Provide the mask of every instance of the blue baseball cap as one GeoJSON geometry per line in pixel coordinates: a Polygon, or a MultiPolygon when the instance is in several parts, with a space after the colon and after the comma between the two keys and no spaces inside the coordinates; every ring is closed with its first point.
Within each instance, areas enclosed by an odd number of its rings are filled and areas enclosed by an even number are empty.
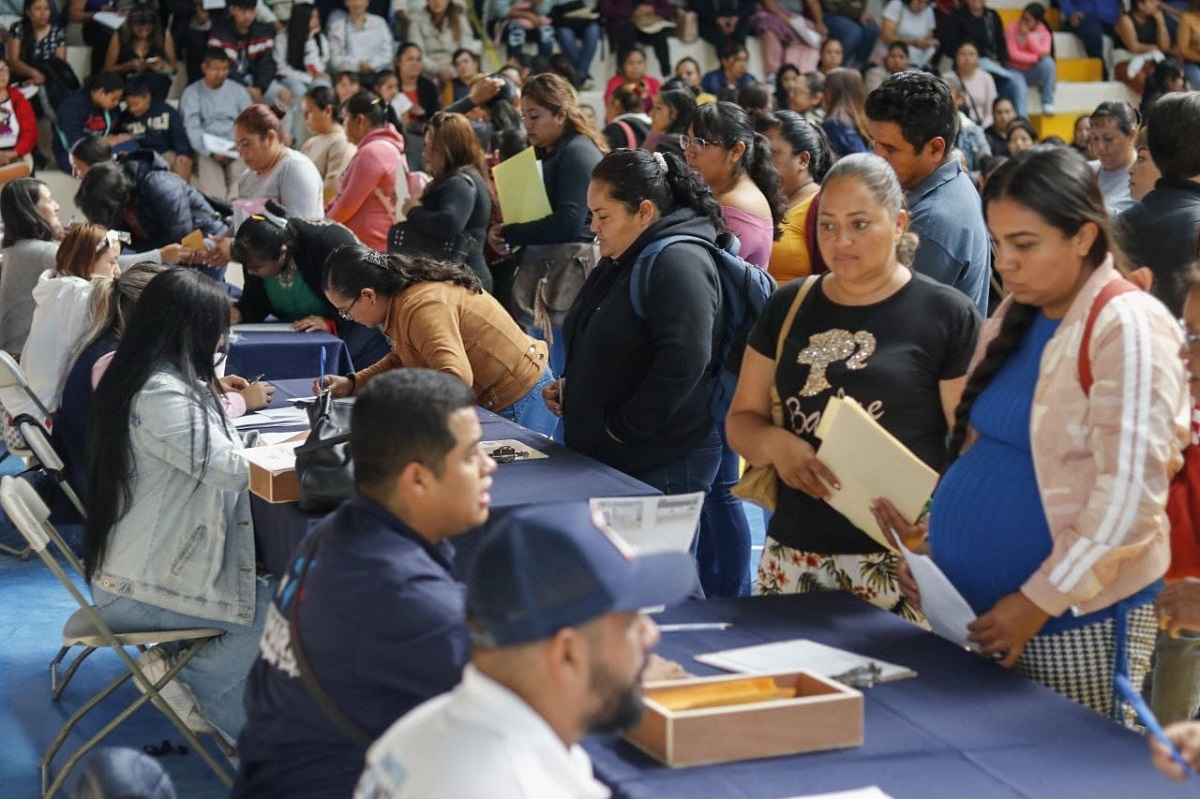
{"type": "Polygon", "coordinates": [[[638,555],[590,509],[587,501],[546,504],[520,509],[505,517],[481,544],[467,572],[467,606],[473,643],[489,648],[504,647],[548,639],[563,628],[578,626],[609,613],[633,612],[643,608],[675,603],[687,597],[695,584],[695,564],[690,555],[679,551],[638,555]]]}

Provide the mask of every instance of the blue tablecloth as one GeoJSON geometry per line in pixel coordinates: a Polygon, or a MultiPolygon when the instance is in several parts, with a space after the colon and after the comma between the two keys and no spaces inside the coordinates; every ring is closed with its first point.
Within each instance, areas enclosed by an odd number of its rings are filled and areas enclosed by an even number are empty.
{"type": "Polygon", "coordinates": [[[598,777],[613,787],[615,797],[634,799],[717,797],[724,799],[772,799],[876,785],[896,799],[1076,799],[1196,796],[1196,786],[1172,783],[1151,767],[1146,741],[1117,724],[1042,687],[847,594],[831,592],[795,596],[690,602],[655,615],[659,622],[727,621],[735,626],[725,631],[665,633],[657,652],[698,674],[723,673],[692,660],[694,654],[791,638],[805,638],[912,667],[919,676],[866,689],[864,745],[857,748],[720,765],[675,769],[662,766],[620,739],[590,739],[586,743],[598,777]]]}
{"type": "MultiPolygon", "coordinates": [[[[491,494],[491,524],[502,518],[506,511],[531,504],[584,499],[601,496],[642,496],[659,494],[658,490],[483,409],[477,409],[485,440],[515,439],[546,453],[549,458],[500,464],[495,474],[491,494]]],[[[259,558],[270,573],[281,574],[285,570],[293,550],[312,524],[323,516],[303,513],[295,503],[269,503],[252,494],[252,510],[259,558]]],[[[272,407],[284,406],[288,397],[311,395],[311,381],[303,380],[272,381],[278,390],[272,400],[272,407]]],[[[459,565],[465,564],[479,539],[481,530],[453,538],[459,565]]]]}
{"type": "Polygon", "coordinates": [[[310,384],[320,373],[321,351],[325,352],[326,360],[325,373],[342,375],[354,369],[349,352],[342,339],[325,332],[239,332],[230,346],[226,369],[226,374],[236,374],[251,380],[260,375],[266,375],[266,379],[275,380],[307,378],[310,384]]]}

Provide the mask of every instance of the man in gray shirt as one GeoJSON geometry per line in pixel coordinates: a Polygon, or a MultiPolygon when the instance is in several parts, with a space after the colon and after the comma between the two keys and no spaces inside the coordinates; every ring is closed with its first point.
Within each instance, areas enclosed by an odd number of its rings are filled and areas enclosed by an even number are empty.
{"type": "Polygon", "coordinates": [[[875,152],[890,163],[906,193],[910,216],[910,229],[920,240],[912,269],[966,293],[986,318],[988,311],[990,267],[990,245],[979,194],[956,158],[948,157],[958,133],[958,113],[947,85],[939,78],[923,72],[909,71],[894,73],[867,97],[866,110],[875,152]]]}
{"type": "Polygon", "coordinates": [[[246,166],[231,150],[234,139],[234,119],[253,102],[246,88],[228,79],[230,64],[229,58],[223,49],[213,48],[206,51],[202,66],[203,78],[186,87],[181,98],[179,108],[190,143],[197,156],[196,183],[203,194],[220,199],[232,200],[238,197],[238,181],[246,166]],[[206,140],[205,134],[228,141],[231,148],[230,152],[215,152],[210,149],[211,140],[206,140]]]}

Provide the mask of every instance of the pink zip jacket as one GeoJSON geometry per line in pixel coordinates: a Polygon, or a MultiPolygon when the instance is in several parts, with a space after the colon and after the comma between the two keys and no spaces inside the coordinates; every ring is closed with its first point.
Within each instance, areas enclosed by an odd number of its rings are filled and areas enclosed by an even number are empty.
{"type": "MultiPolygon", "coordinates": [[[[1089,277],[1044,350],[1032,408],[1030,437],[1036,476],[1053,543],[1051,554],[1021,588],[1025,595],[1053,617],[1069,609],[1078,615],[1105,608],[1139,591],[1166,573],[1170,557],[1166,505],[1170,480],[1182,465],[1182,450],[1189,441],[1190,398],[1180,354],[1182,335],[1178,324],[1160,302],[1145,292],[1128,292],[1112,298],[1096,318],[1089,350],[1094,383],[1088,396],[1079,382],[1078,367],[1082,333],[1095,298],[1105,284],[1120,277],[1110,258],[1089,277]]],[[[978,363],[1012,303],[1008,298],[984,325],[974,358],[978,363]]]]}
{"type": "Polygon", "coordinates": [[[388,232],[395,219],[395,205],[402,201],[396,194],[397,178],[403,180],[407,170],[403,138],[390,124],[367,133],[359,143],[357,151],[339,180],[337,193],[326,209],[326,217],[343,224],[358,236],[363,244],[381,252],[386,252],[388,232]]]}
{"type": "Polygon", "coordinates": [[[1006,37],[1008,53],[1008,66],[1020,70],[1027,70],[1033,67],[1042,57],[1050,55],[1052,48],[1052,34],[1043,23],[1039,23],[1032,32],[1027,35],[1020,30],[1020,19],[1010,22],[1006,29],[1006,37]]]}

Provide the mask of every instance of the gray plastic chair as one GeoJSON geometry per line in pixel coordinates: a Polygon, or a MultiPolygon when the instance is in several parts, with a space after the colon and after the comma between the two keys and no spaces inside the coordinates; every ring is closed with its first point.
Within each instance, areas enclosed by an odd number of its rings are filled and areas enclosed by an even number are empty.
{"type": "MultiPolygon", "coordinates": [[[[63,647],[83,646],[91,651],[100,648],[112,649],[123,664],[123,672],[70,716],[42,758],[40,765],[43,797],[53,797],[62,787],[74,766],[108,735],[145,704],[151,703],[177,728],[182,736],[227,787],[232,787],[232,776],[161,697],[160,692],[203,647],[225,631],[218,628],[137,631],[115,634],[56,560],[56,554],[62,557],[74,568],[79,569],[79,562],[49,522],[49,509],[30,484],[9,475],[0,478],[0,505],[25,538],[31,550],[37,554],[80,607],[65,623],[62,633],[63,647]],[[132,677],[142,693],[72,754],[52,778],[52,765],[54,759],[79,721],[132,677]],[[180,642],[186,644],[172,668],[157,682],[151,681],[125,647],[141,647],[164,642],[180,642]]],[[[71,674],[77,666],[82,656],[72,666],[71,674]]]]}

